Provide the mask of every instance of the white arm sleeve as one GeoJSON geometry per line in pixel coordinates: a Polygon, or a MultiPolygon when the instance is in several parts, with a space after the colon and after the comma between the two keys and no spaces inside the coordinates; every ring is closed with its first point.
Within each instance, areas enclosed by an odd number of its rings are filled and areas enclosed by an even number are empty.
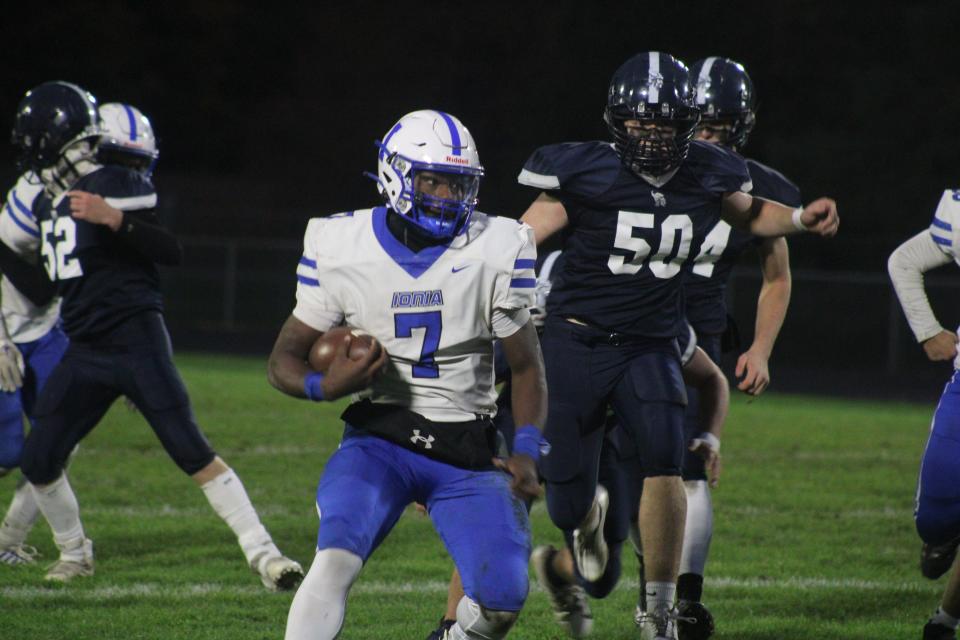
{"type": "Polygon", "coordinates": [[[923,342],[944,330],[935,317],[925,292],[923,274],[931,269],[951,263],[952,257],[940,249],[927,229],[898,246],[888,259],[888,271],[898,298],[911,328],[918,342],[923,342]]]}
{"type": "Polygon", "coordinates": [[[494,335],[498,338],[506,338],[520,330],[530,319],[530,314],[528,309],[507,309],[495,308],[493,312],[492,325],[494,335]]]}

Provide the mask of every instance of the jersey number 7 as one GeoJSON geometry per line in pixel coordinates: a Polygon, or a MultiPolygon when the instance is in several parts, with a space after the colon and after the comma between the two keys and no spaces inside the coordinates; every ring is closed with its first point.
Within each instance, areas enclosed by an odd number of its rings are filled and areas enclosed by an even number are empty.
{"type": "Polygon", "coordinates": [[[423,341],[419,361],[412,365],[412,374],[414,378],[439,378],[439,368],[435,360],[435,353],[439,346],[442,329],[442,319],[440,311],[431,311],[429,312],[401,313],[395,314],[395,337],[400,338],[413,338],[413,329],[423,329],[423,341]]]}

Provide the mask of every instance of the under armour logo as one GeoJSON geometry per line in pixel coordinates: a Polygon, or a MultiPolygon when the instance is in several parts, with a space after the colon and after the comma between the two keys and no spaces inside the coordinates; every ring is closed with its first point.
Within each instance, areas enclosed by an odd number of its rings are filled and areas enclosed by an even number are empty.
{"type": "Polygon", "coordinates": [[[420,435],[420,429],[413,429],[413,436],[409,439],[413,444],[422,443],[425,449],[432,449],[432,443],[435,439],[435,437],[431,435],[424,436],[420,435]]]}
{"type": "Polygon", "coordinates": [[[654,200],[654,204],[658,207],[662,207],[666,206],[666,199],[664,193],[652,191],[651,194],[654,200]]]}

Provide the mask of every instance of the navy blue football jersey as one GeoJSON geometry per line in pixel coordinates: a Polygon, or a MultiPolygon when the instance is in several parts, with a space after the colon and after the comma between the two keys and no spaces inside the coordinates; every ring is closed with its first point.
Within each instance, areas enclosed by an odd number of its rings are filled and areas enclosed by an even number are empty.
{"type": "MultiPolygon", "coordinates": [[[[41,231],[41,253],[47,273],[56,284],[62,300],[61,313],[65,331],[71,339],[84,340],[101,335],[135,314],[149,310],[162,311],[162,299],[159,286],[159,274],[153,262],[122,241],[106,226],[75,219],[70,215],[70,199],[64,194],[53,200],[46,193],[37,200],[34,212],[41,231]]],[[[71,189],[101,195],[113,207],[124,211],[126,215],[151,215],[156,205],[155,189],[148,178],[132,169],[108,165],[82,177],[71,189]]]]}
{"type": "MultiPolygon", "coordinates": [[[[733,268],[745,249],[763,240],[751,234],[731,228],[727,223],[719,221],[709,232],[696,259],[684,271],[684,285],[685,311],[688,320],[697,332],[703,334],[718,334],[723,332],[727,325],[726,288],[733,268]]],[[[749,158],[747,164],[753,184],[751,195],[780,203],[793,208],[802,206],[799,188],[777,171],[749,158]]]]}
{"type": "Polygon", "coordinates": [[[563,234],[564,264],[555,278],[548,304],[548,314],[576,318],[593,326],[634,336],[674,337],[683,332],[681,267],[699,255],[704,239],[720,218],[721,202],[724,193],[750,190],[750,177],[744,159],[723,147],[694,141],[687,158],[675,174],[662,187],[654,187],[625,168],[611,144],[601,142],[569,143],[544,146],[535,151],[519,176],[520,183],[547,191],[563,203],[570,221],[563,234]]]}

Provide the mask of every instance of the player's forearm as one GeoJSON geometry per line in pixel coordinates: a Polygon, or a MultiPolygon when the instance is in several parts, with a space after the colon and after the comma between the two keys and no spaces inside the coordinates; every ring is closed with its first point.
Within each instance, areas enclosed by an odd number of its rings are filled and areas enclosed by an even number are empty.
{"type": "Polygon", "coordinates": [[[779,203],[754,197],[752,205],[749,226],[750,233],[760,237],[779,237],[807,231],[797,219],[797,210],[783,205],[779,203]]]}
{"type": "Polygon", "coordinates": [[[0,241],[0,270],[10,281],[17,290],[29,299],[31,303],[39,307],[47,305],[53,298],[56,293],[56,286],[49,278],[41,265],[32,265],[25,261],[5,244],[0,241]]]}
{"type": "Polygon", "coordinates": [[[923,231],[899,246],[891,255],[888,261],[888,271],[896,293],[912,331],[918,342],[923,342],[944,330],[935,316],[927,298],[924,286],[924,272],[949,263],[952,259],[936,246],[928,231],[923,231]]]}
{"type": "Polygon", "coordinates": [[[542,431],[545,424],[547,412],[547,390],[543,369],[533,366],[521,371],[512,370],[511,387],[513,416],[516,425],[533,425],[542,431]]]}
{"type": "Polygon", "coordinates": [[[721,370],[713,363],[702,349],[697,348],[694,355],[684,368],[683,373],[684,380],[687,384],[696,388],[699,396],[699,415],[703,430],[711,433],[720,439],[729,406],[729,385],[721,370]]]}
{"type": "Polygon", "coordinates": [[[298,398],[306,398],[304,383],[305,377],[310,371],[302,359],[285,352],[279,352],[275,350],[270,356],[267,375],[269,383],[275,388],[288,395],[298,398]]]}
{"type": "Polygon", "coordinates": [[[134,248],[141,254],[153,262],[158,264],[174,266],[182,263],[182,248],[176,237],[159,223],[130,213],[124,213],[121,223],[116,232],[118,238],[134,248]]]}
{"type": "Polygon", "coordinates": [[[769,358],[784,321],[789,305],[792,285],[789,273],[785,276],[772,281],[764,280],[758,299],[754,339],[750,350],[759,351],[765,358],[769,358]]]}

